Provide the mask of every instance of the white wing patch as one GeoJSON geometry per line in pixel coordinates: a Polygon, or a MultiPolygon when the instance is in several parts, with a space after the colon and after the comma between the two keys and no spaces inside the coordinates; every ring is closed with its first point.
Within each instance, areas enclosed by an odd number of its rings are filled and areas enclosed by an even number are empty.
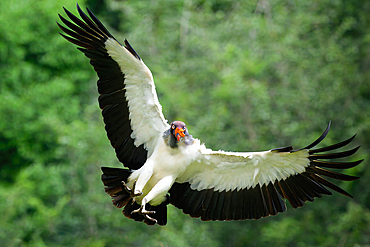
{"type": "Polygon", "coordinates": [[[166,130],[169,126],[163,115],[161,106],[158,99],[152,75],[150,71],[140,58],[140,60],[136,58],[125,48],[112,38],[108,38],[105,44],[108,54],[117,62],[120,67],[122,72],[125,76],[125,81],[124,81],[126,93],[125,95],[128,102],[129,107],[132,132],[131,137],[134,141],[135,146],[140,146],[142,143],[148,151],[148,157],[151,155],[157,142],[158,136],[166,130]]]}
{"type": "Polygon", "coordinates": [[[209,189],[213,188],[216,191],[222,191],[237,190],[253,188],[258,184],[261,186],[277,180],[283,180],[293,175],[304,172],[306,167],[309,165],[308,153],[307,149],[292,153],[286,152],[276,152],[272,151],[256,152],[234,152],[214,151],[201,147],[200,151],[203,155],[204,160],[200,163],[196,162],[190,166],[187,173],[181,178],[191,184],[191,189],[198,190],[209,189]]]}

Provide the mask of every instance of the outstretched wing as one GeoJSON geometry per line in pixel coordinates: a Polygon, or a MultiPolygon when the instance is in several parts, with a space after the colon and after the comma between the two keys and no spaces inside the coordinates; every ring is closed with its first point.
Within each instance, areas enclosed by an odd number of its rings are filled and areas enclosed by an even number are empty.
{"type": "Polygon", "coordinates": [[[58,23],[58,25],[68,36],[61,34],[64,38],[80,47],[78,49],[84,53],[90,60],[91,65],[93,66],[99,77],[98,83],[99,103],[106,126],[105,127],[109,139],[116,152],[118,159],[127,167],[131,169],[137,169],[141,167],[153,151],[158,139],[162,134],[169,127],[163,115],[161,107],[158,100],[152,75],[150,71],[126,39],[123,46],[116,40],[88,8],[89,17],[77,6],[78,11],[82,20],[71,14],[68,10],[64,9],[71,22],[59,15],[61,20],[68,28],[63,26],[58,23]]]}
{"type": "Polygon", "coordinates": [[[364,160],[345,162],[322,161],[326,159],[333,159],[351,156],[357,151],[359,147],[343,152],[320,154],[323,152],[336,150],[350,143],[354,137],[334,145],[318,149],[311,149],[324,139],[329,129],[330,124],[321,137],[310,145],[300,150],[294,150],[290,147],[275,149],[263,152],[241,153],[214,151],[207,149],[202,150],[204,159],[192,165],[179,179],[170,190],[171,203],[193,217],[199,217],[203,220],[230,220],[257,219],[282,212],[286,210],[284,198],[288,200],[293,208],[301,207],[308,201],[313,201],[315,197],[320,197],[324,194],[332,195],[328,188],[350,197],[352,196],[339,187],[322,177],[324,176],[339,180],[350,181],[359,178],[331,171],[324,168],[346,169],[356,166],[364,160]]]}

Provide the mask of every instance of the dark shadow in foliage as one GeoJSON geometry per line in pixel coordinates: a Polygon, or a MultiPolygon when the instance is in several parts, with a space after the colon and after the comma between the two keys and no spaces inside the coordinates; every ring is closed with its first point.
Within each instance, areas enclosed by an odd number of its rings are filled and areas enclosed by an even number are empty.
{"type": "Polygon", "coordinates": [[[30,160],[26,159],[19,154],[16,143],[14,141],[7,138],[3,136],[0,136],[0,181],[8,183],[13,183],[15,179],[16,175],[17,175],[21,168],[28,166],[31,162],[30,160]]]}

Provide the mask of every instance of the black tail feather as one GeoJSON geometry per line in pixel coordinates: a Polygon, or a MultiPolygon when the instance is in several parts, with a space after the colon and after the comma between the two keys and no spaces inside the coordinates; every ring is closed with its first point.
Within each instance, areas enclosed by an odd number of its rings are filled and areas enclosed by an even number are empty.
{"type": "Polygon", "coordinates": [[[103,183],[106,187],[105,188],[105,192],[112,197],[112,202],[117,208],[121,208],[127,205],[127,204],[131,198],[130,193],[126,191],[122,183],[122,181],[127,182],[128,178],[132,172],[132,171],[128,169],[111,168],[105,167],[100,168],[102,169],[103,173],[101,177],[103,183]]]}
{"type": "Polygon", "coordinates": [[[132,214],[132,211],[136,210],[140,208],[140,205],[135,202],[133,202],[132,197],[127,204],[127,205],[123,210],[123,214],[127,217],[136,221],[140,221],[140,222],[144,220],[144,216],[137,213],[132,214]]]}
{"type": "Polygon", "coordinates": [[[101,178],[105,186],[105,192],[112,197],[112,202],[118,209],[123,207],[123,214],[127,217],[132,219],[136,221],[142,221],[149,225],[153,225],[156,223],[159,225],[166,225],[167,221],[167,205],[169,202],[169,196],[164,202],[157,206],[153,206],[149,204],[146,204],[145,209],[148,211],[155,211],[155,213],[150,215],[150,217],[155,219],[157,222],[150,220],[146,218],[141,214],[137,213],[131,213],[135,210],[139,209],[140,205],[133,201],[130,193],[124,187],[122,182],[126,183],[133,170],[126,169],[102,167],[103,174],[101,178]]]}
{"type": "Polygon", "coordinates": [[[155,223],[162,226],[167,224],[167,205],[169,202],[169,198],[167,198],[167,200],[161,204],[157,206],[153,206],[149,204],[146,204],[145,209],[148,211],[152,211],[156,212],[154,214],[150,214],[150,217],[155,219],[157,222],[154,221],[146,218],[141,214],[137,213],[131,213],[135,210],[139,209],[140,205],[135,202],[134,201],[133,203],[132,198],[124,209],[123,213],[125,216],[136,221],[143,222],[147,224],[148,225],[155,225],[155,223]]]}

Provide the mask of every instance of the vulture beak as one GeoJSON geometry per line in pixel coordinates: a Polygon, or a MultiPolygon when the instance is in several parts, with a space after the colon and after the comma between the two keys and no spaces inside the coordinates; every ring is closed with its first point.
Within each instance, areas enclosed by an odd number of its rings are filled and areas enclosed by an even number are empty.
{"type": "Polygon", "coordinates": [[[181,137],[185,137],[185,129],[177,127],[174,132],[175,136],[178,142],[179,140],[180,142],[180,140],[181,137]]]}

